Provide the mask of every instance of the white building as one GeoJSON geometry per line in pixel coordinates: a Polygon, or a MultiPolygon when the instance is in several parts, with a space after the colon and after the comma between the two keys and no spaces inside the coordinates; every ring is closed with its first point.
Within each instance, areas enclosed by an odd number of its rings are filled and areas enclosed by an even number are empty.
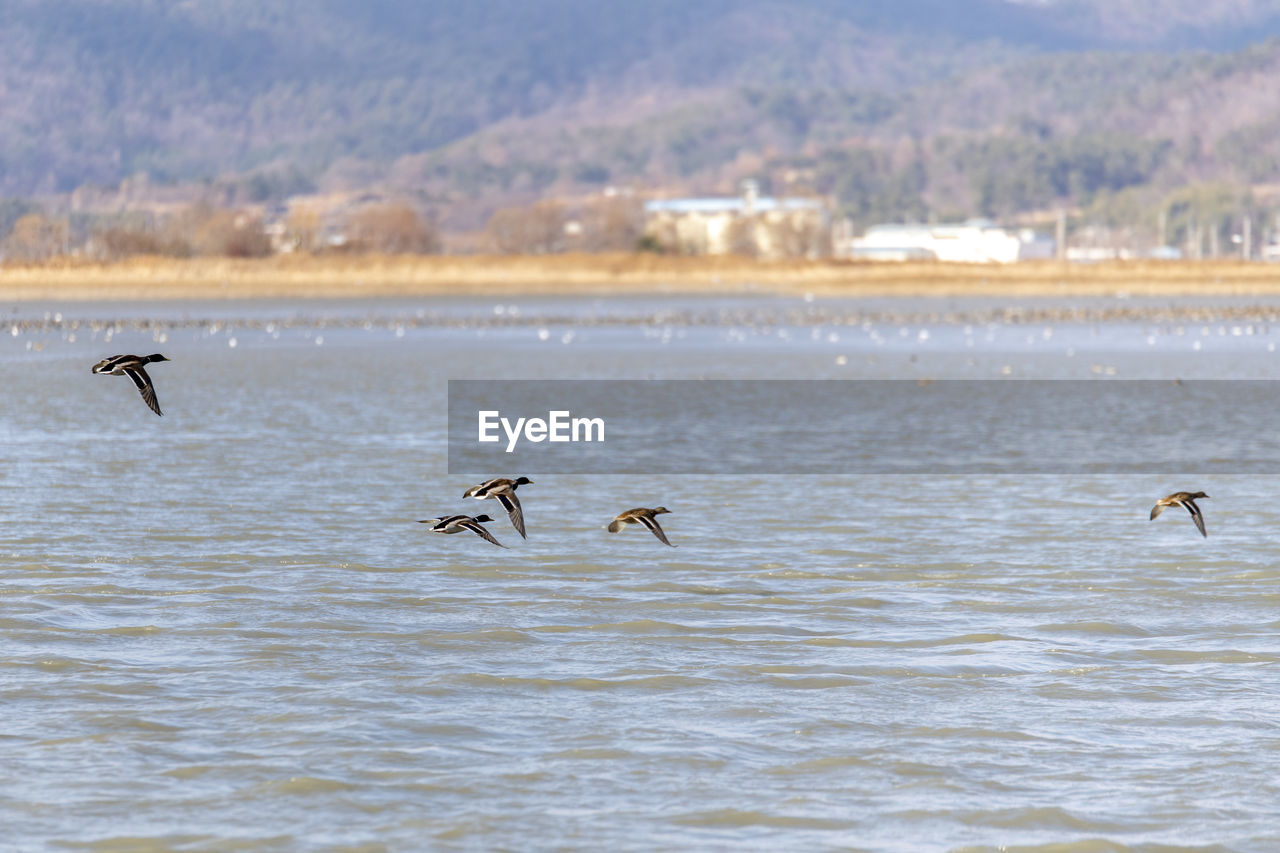
{"type": "Polygon", "coordinates": [[[826,254],[830,220],[826,200],[804,197],[784,198],[760,197],[755,181],[744,181],[742,196],[653,200],[645,204],[645,234],[659,244],[684,254],[720,255],[735,252],[749,253],[766,258],[797,257],[818,257],[826,254]]]}
{"type": "Polygon", "coordinates": [[[954,225],[908,224],[884,224],[870,227],[862,237],[848,239],[835,248],[842,257],[893,260],[933,259],[938,261],[973,263],[1008,263],[1031,258],[1053,258],[1055,241],[1038,236],[1032,229],[1021,229],[1015,232],[1001,228],[986,220],[972,220],[966,223],[954,225]]]}

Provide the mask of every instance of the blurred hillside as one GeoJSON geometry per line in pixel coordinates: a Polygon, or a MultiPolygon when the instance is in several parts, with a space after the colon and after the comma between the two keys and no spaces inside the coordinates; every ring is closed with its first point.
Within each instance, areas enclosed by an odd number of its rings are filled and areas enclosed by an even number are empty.
{"type": "Polygon", "coordinates": [[[218,0],[179,4],[160,0],[6,0],[0,14],[0,197],[52,200],[75,192],[83,210],[117,209],[161,199],[268,205],[299,194],[390,190],[448,229],[478,229],[501,207],[621,186],[669,193],[732,192],[742,178],[755,178],[765,192],[829,194],[854,221],[982,215],[1027,219],[1065,205],[1118,227],[1164,208],[1174,229],[1211,216],[1210,209],[1263,208],[1280,180],[1280,10],[1261,0],[703,0],[653,0],[630,4],[575,0],[218,0]]]}

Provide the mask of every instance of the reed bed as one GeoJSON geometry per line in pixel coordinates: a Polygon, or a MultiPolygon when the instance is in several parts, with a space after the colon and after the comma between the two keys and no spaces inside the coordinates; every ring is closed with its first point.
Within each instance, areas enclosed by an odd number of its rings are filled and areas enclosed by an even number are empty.
{"type": "Polygon", "coordinates": [[[678,257],[642,254],[528,256],[286,256],[263,259],[198,259],[136,258],[108,264],[73,260],[0,267],[0,301],[60,301],[169,299],[346,298],[447,295],[699,294],[763,293],[832,296],[1144,296],[1249,296],[1280,294],[1280,266],[1236,261],[1118,261],[1090,264],[1027,262],[1009,265],[920,262],[802,261],[764,262],[735,257],[678,257]]]}

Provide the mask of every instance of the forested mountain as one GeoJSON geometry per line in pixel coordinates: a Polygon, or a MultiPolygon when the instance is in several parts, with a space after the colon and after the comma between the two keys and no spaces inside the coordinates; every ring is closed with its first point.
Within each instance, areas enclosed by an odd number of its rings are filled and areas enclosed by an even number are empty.
{"type": "Polygon", "coordinates": [[[1095,204],[1125,190],[1167,194],[1190,184],[1246,185],[1280,181],[1280,42],[1280,12],[1263,0],[651,0],[640,3],[590,0],[76,0],[0,0],[0,196],[51,198],[88,184],[108,188],[143,174],[155,185],[233,186],[241,199],[265,201],[314,190],[392,187],[456,227],[473,227],[498,206],[618,184],[675,191],[721,191],[754,176],[770,189],[833,194],[855,219],[984,213],[1004,216],[1062,204],[1095,204]]]}

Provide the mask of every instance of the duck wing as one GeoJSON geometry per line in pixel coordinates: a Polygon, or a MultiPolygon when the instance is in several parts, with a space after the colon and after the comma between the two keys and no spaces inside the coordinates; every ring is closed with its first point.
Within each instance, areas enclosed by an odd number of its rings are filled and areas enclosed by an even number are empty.
{"type": "Polygon", "coordinates": [[[457,523],[457,527],[471,531],[487,541],[499,547],[506,548],[493,535],[478,522],[472,520],[462,521],[457,523]]]}
{"type": "Polygon", "coordinates": [[[491,493],[495,487],[500,486],[506,482],[503,478],[492,478],[471,487],[463,495],[464,498],[470,498],[483,499],[495,496],[491,493]]]}
{"type": "Polygon", "coordinates": [[[521,503],[513,491],[496,494],[497,498],[507,512],[510,521],[523,538],[527,538],[521,503]]]}
{"type": "Polygon", "coordinates": [[[123,371],[136,385],[144,401],[155,414],[162,415],[162,411],[159,407],[153,385],[148,375],[141,366],[134,367],[130,366],[123,371]]]}
{"type": "Polygon", "coordinates": [[[1193,500],[1182,501],[1182,505],[1187,508],[1193,520],[1203,537],[1207,538],[1207,534],[1202,512],[1193,500]]]}
{"type": "Polygon", "coordinates": [[[657,520],[651,516],[642,515],[638,517],[642,524],[652,531],[657,538],[663,543],[672,547],[678,547],[669,542],[665,534],[657,520]]]}
{"type": "Polygon", "coordinates": [[[1163,503],[1158,503],[1152,508],[1149,520],[1153,520],[1161,514],[1167,505],[1163,503]]]}

